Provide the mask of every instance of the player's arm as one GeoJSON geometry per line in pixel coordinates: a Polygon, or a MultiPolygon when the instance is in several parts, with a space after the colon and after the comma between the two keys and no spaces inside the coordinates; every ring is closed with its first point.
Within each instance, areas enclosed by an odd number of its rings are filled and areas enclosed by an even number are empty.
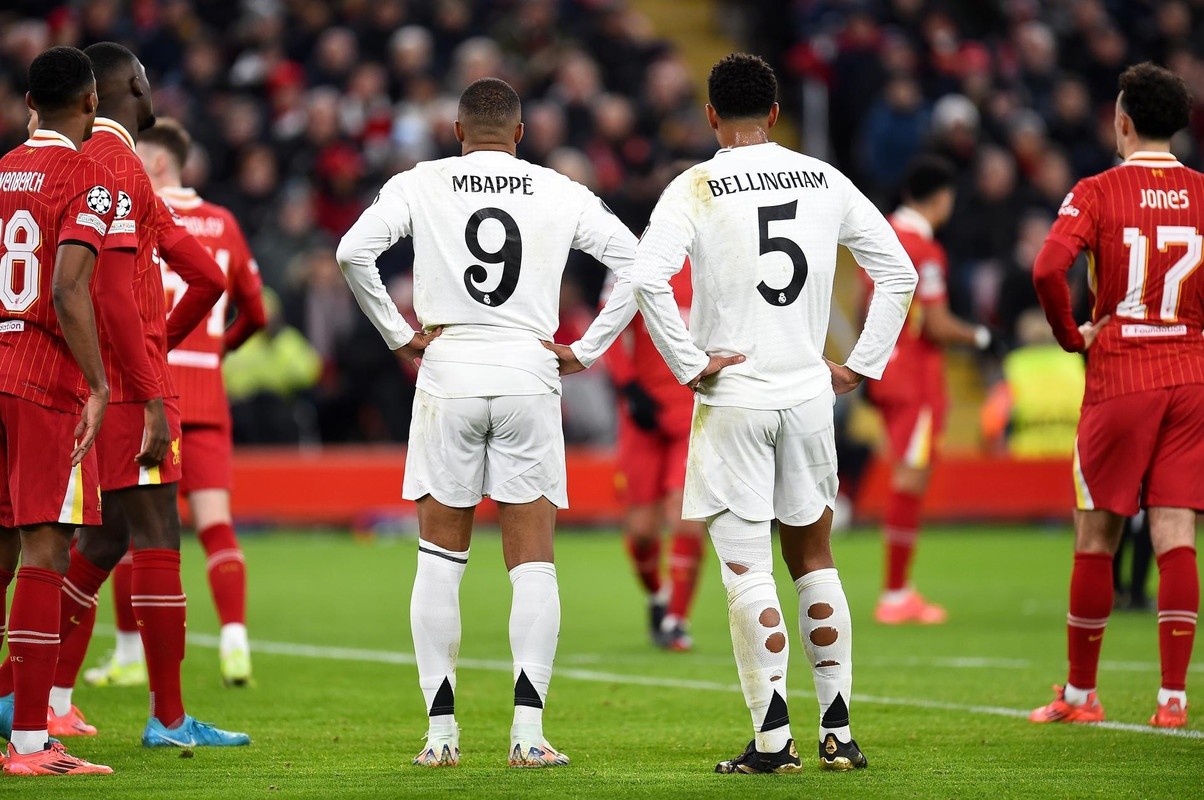
{"type": "Polygon", "coordinates": [[[391,179],[382,188],[377,198],[342,238],[336,252],[336,257],[345,278],[360,308],[376,328],[391,350],[397,351],[408,361],[413,362],[440,331],[415,332],[400,313],[383,283],[377,265],[377,258],[403,237],[411,234],[411,219],[409,202],[405,188],[405,172],[391,179]]]}
{"type": "Polygon", "coordinates": [[[79,424],[75,430],[76,446],[72,454],[72,465],[78,465],[91,447],[100,427],[109,399],[110,391],[102,360],[90,288],[97,253],[91,244],[74,241],[61,242],[57,250],[52,282],[52,299],[63,336],[88,385],[89,392],[79,424]]]}
{"type": "Polygon", "coordinates": [[[1086,348],[1086,341],[1074,318],[1071,295],[1067,275],[1079,253],[1092,244],[1096,221],[1097,191],[1094,181],[1086,179],[1077,184],[1063,202],[1053,226],[1034,263],[1033,270],[1034,287],[1047,319],[1059,344],[1069,352],[1083,352],[1086,348]]]}
{"type": "Polygon", "coordinates": [[[939,260],[935,257],[916,265],[918,280],[914,301],[920,303],[923,308],[922,332],[925,338],[932,342],[943,345],[970,345],[984,351],[991,346],[993,338],[989,329],[985,326],[968,323],[955,316],[949,309],[942,252],[939,260]]]}
{"type": "Polygon", "coordinates": [[[169,350],[179,345],[206,317],[220,298],[226,287],[225,275],[208,250],[181,225],[175,215],[161,198],[155,197],[159,254],[187,284],[187,288],[168,316],[166,324],[167,345],[169,350]]]}
{"type": "Polygon", "coordinates": [[[593,256],[611,270],[612,282],[601,311],[578,341],[566,347],[545,342],[545,346],[557,354],[562,376],[588,368],[607,352],[633,319],[637,307],[631,287],[630,272],[634,259],[637,240],[602,201],[582,187],[581,191],[587,195],[583,211],[578,221],[572,247],[593,256]]]}
{"type": "Polygon", "coordinates": [[[868,274],[874,285],[873,295],[866,314],[863,329],[845,365],[841,367],[832,365],[836,390],[850,391],[865,377],[880,379],[906,320],[918,280],[916,270],[894,231],[878,209],[858,190],[849,183],[846,204],[838,235],[838,242],[849,248],[860,267],[868,274]]]}
{"type": "Polygon", "coordinates": [[[234,321],[224,333],[223,346],[226,352],[234,351],[256,332],[266,326],[266,313],[262,298],[262,284],[257,265],[243,236],[232,216],[228,221],[237,236],[240,259],[230,265],[229,284],[230,296],[237,313],[234,321]]]}

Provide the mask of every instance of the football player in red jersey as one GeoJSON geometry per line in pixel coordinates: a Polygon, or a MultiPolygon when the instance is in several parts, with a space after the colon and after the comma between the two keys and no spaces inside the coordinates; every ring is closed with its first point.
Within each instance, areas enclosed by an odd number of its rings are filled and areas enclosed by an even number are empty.
{"type": "MultiPolygon", "coordinates": [[[[883,533],[885,548],[884,590],[875,612],[875,619],[882,624],[936,624],[946,621],[946,612],[941,606],[927,602],[910,584],[910,570],[918,537],[923,497],[927,489],[935,446],[943,429],[947,405],[943,351],[945,346],[960,344],[986,349],[993,342],[989,329],[964,322],[950,313],[946,290],[947,257],[934,233],[947,222],[954,206],[956,177],[952,165],[937,156],[921,156],[909,165],[902,187],[902,204],[889,220],[918,273],[919,281],[909,316],[881,380],[867,380],[866,395],[882,414],[893,464],[890,493],[886,507],[883,533]]],[[[872,285],[866,277],[865,287],[872,292],[872,285]]]]}
{"type": "MultiPolygon", "coordinates": [[[[111,271],[136,304],[138,314],[106,315],[100,306],[101,351],[113,391],[105,425],[96,442],[100,484],[105,502],[103,525],[82,527],[64,579],[60,620],[62,643],[50,698],[49,724],[51,736],[95,735],[71,700],[71,693],[91,635],[97,589],[134,541],[136,551],[133,568],[134,605],[146,652],[152,707],[142,739],[144,746],[202,746],[247,744],[250,738],[201,723],[185,713],[180,688],[180,669],[184,653],[185,601],[180,582],[179,533],[176,486],[180,473],[179,415],[166,360],[168,342],[178,342],[207,314],[225,287],[219,266],[155,196],[134,149],[134,135],[154,123],[150,89],[142,64],[124,46],[103,42],[85,50],[96,78],[99,107],[93,137],[84,149],[113,172],[117,186],[113,224],[97,271],[111,271]],[[162,253],[189,282],[189,290],[167,319],[159,263],[162,253]]],[[[8,669],[0,669],[0,695],[12,678],[8,669]]]]}
{"type": "Polygon", "coordinates": [[[100,522],[97,460],[91,449],[110,397],[89,289],[97,254],[102,250],[114,214],[115,182],[113,173],[79,150],[92,131],[97,105],[95,83],[87,56],[75,48],[55,47],[37,56],[30,65],[27,102],[40,121],[26,142],[0,159],[0,615],[17,567],[7,663],[12,665],[12,686],[0,700],[0,732],[9,739],[3,772],[16,775],[109,774],[113,770],[71,756],[49,736],[46,712],[59,645],[60,600],[68,549],[75,526],[100,522]]]}
{"type": "MultiPolygon", "coordinates": [[[[703,548],[703,524],[681,520],[682,497],[694,400],[692,391],[678,383],[655,348],[639,314],[604,358],[620,397],[616,485],[627,512],[624,524],[625,544],[637,574],[649,598],[651,636],[654,643],[666,649],[685,652],[693,647],[688,631],[688,616],[695,592],[703,548]],[[662,580],[661,534],[667,524],[673,531],[668,560],[668,587],[662,580]]],[[[688,319],[692,295],[689,264],[670,281],[682,316],[688,319]]]]}
{"type": "MultiPolygon", "coordinates": [[[[252,674],[246,625],[246,568],[233,526],[230,505],[232,442],[230,413],[221,374],[221,356],[237,348],[266,323],[258,269],[238,222],[227,209],[202,200],[193,189],[182,187],[181,173],[191,148],[191,138],[176,120],[160,119],[140,136],[136,146],[154,190],[173,208],[188,230],[206,247],[226,274],[228,288],[204,322],[168,353],[169,368],[180,397],[183,471],[180,486],[190,505],[193,521],[208,559],[207,573],[220,624],[219,664],[223,680],[229,686],[246,686],[252,674]],[[231,300],[239,315],[227,330],[227,308],[231,300]]],[[[113,570],[113,584],[119,647],[107,664],[85,672],[85,681],[95,686],[145,682],[145,664],[131,602],[131,557],[126,558],[113,570]]],[[[169,308],[180,299],[187,284],[163,261],[163,278],[169,308]]]]}
{"type": "Polygon", "coordinates": [[[1151,726],[1180,727],[1187,723],[1186,678],[1196,627],[1200,591],[1195,548],[1196,513],[1204,508],[1204,272],[1204,176],[1184,166],[1170,153],[1170,138],[1187,124],[1192,103],[1182,79],[1166,70],[1146,62],[1123,72],[1113,120],[1121,165],[1080,181],[1066,198],[1034,268],[1035,285],[1050,324],[1064,350],[1087,353],[1086,391],[1076,441],[1073,476],[1076,491],[1075,548],[1067,622],[1069,675],[1054,701],[1029,715],[1033,722],[1092,722],[1105,719],[1095,683],[1101,646],[1113,602],[1111,563],[1119,543],[1123,519],[1146,507],[1160,576],[1158,596],[1161,685],[1151,726]],[[1094,304],[1091,321],[1076,325],[1065,275],[1078,253],[1090,254],[1094,304]]]}

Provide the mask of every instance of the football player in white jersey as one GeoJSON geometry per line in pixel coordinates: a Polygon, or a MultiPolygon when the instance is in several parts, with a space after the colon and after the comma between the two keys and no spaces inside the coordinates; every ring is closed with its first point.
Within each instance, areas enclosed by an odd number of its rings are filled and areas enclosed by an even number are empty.
{"type": "Polygon", "coordinates": [[[514,663],[514,715],[508,762],[515,767],[561,766],[570,761],[543,737],[542,719],[560,625],[560,607],[552,547],[556,510],[567,506],[559,373],[589,367],[619,335],[636,313],[629,277],[637,239],[590,190],[553,171],[515,157],[523,131],[518,94],[504,81],[486,77],[471,84],[461,95],[455,131],[464,155],[420,164],[392,178],[339,244],[337,258],[360,306],[392,348],[413,362],[421,356],[402,497],[417,501],[420,536],[410,615],[419,677],[430,719],[426,746],[413,763],[425,766],[450,766],[459,762],[458,729],[454,715],[455,665],[460,645],[459,584],[467,563],[475,507],[486,495],[498,502],[504,554],[514,592],[509,627],[514,663]],[[543,346],[557,328],[561,278],[570,248],[588,252],[616,273],[616,286],[605,308],[570,353],[561,356],[543,346]],[[411,331],[382,286],[375,259],[404,235],[414,237],[414,306],[424,330],[411,331]]]}
{"type": "Polygon", "coordinates": [[[772,574],[771,521],[778,520],[783,557],[797,588],[801,634],[820,703],[819,754],[822,767],[843,771],[867,765],[850,733],[851,631],[848,606],[830,551],[831,519],[838,484],[833,422],[834,395],[853,390],[865,377],[880,378],[904,321],[917,280],[916,271],[885,218],[844,176],[830,165],[772,143],[767,133],[777,120],[776,77],[760,57],[735,53],[716,64],[709,77],[707,115],[722,149],[711,159],[688,170],[670,184],[659,201],[639,247],[632,282],[650,334],[675,376],[698,392],[684,494],[683,518],[705,520],[720,562],[739,676],[756,735],[743,754],[716,767],[720,773],[793,772],[802,767],[790,730],[786,698],[787,636],[772,574]],[[845,366],[830,363],[823,357],[838,245],[845,244],[876,284],[864,329],[845,366]],[[694,296],[689,333],[678,312],[668,281],[690,255],[694,296]],[[720,354],[743,354],[747,359],[701,381],[697,377],[720,354]]]}

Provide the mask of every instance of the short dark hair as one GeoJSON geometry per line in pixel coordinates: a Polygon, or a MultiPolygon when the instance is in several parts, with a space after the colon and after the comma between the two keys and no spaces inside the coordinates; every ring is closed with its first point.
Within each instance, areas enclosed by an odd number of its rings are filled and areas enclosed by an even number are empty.
{"type": "Polygon", "coordinates": [[[1119,80],[1119,87],[1122,94],[1120,102],[1122,109],[1131,117],[1138,136],[1155,140],[1167,140],[1189,124],[1192,101],[1184,81],[1175,73],[1147,61],[1125,69],[1119,80]]]}
{"type": "Polygon", "coordinates": [[[39,54],[30,65],[28,78],[29,90],[34,104],[40,113],[52,113],[66,109],[78,101],[81,96],[91,90],[94,80],[91,64],[85,54],[77,48],[65,46],[55,46],[39,54]]]}
{"type": "Polygon", "coordinates": [[[191,136],[178,121],[168,118],[157,119],[154,126],[141,132],[139,136],[139,143],[152,144],[163,148],[170,154],[176,163],[177,168],[182,168],[187,161],[192,142],[191,136]]]}
{"type": "Polygon", "coordinates": [[[956,171],[951,162],[942,157],[934,155],[921,155],[912,160],[906,168],[901,188],[901,193],[904,200],[922,202],[927,200],[940,191],[954,186],[956,182],[956,171]]]}
{"type": "Polygon", "coordinates": [[[733,53],[715,64],[708,78],[708,92],[710,104],[721,119],[738,119],[766,117],[777,100],[777,80],[773,70],[765,60],[758,56],[745,53],[733,53]]]}
{"type": "Polygon", "coordinates": [[[469,121],[483,126],[500,128],[517,122],[521,117],[521,102],[517,92],[506,82],[498,78],[486,77],[475,81],[465,88],[459,100],[458,117],[462,124],[469,121]]]}
{"type": "Polygon", "coordinates": [[[90,61],[98,85],[102,85],[121,70],[128,66],[132,66],[138,59],[133,52],[121,45],[113,42],[100,42],[89,46],[83,51],[90,61]]]}

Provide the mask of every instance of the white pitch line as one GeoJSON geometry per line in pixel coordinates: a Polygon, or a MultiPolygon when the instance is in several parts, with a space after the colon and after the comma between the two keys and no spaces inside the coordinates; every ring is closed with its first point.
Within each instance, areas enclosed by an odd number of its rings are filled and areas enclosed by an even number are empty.
{"type": "MultiPolygon", "coordinates": [[[[326,660],[353,661],[399,665],[415,665],[414,655],[402,652],[254,640],[251,644],[253,652],[267,654],[326,660]]],[[[729,693],[740,692],[740,685],[708,681],[668,678],[569,668],[562,668],[555,671],[556,677],[592,682],[729,693]]],[[[855,698],[856,702],[924,709],[932,709],[1011,718],[1027,718],[1029,711],[997,706],[962,704],[913,698],[892,698],[858,694],[855,698]]],[[[1078,726],[1143,734],[1195,739],[1204,739],[1204,731],[1156,728],[1128,723],[1106,721],[1078,726]]],[[[456,662],[461,668],[510,673],[513,667],[510,661],[464,658],[456,662]]],[[[219,646],[219,637],[209,634],[189,633],[187,639],[190,644],[215,649],[219,646]]]]}

